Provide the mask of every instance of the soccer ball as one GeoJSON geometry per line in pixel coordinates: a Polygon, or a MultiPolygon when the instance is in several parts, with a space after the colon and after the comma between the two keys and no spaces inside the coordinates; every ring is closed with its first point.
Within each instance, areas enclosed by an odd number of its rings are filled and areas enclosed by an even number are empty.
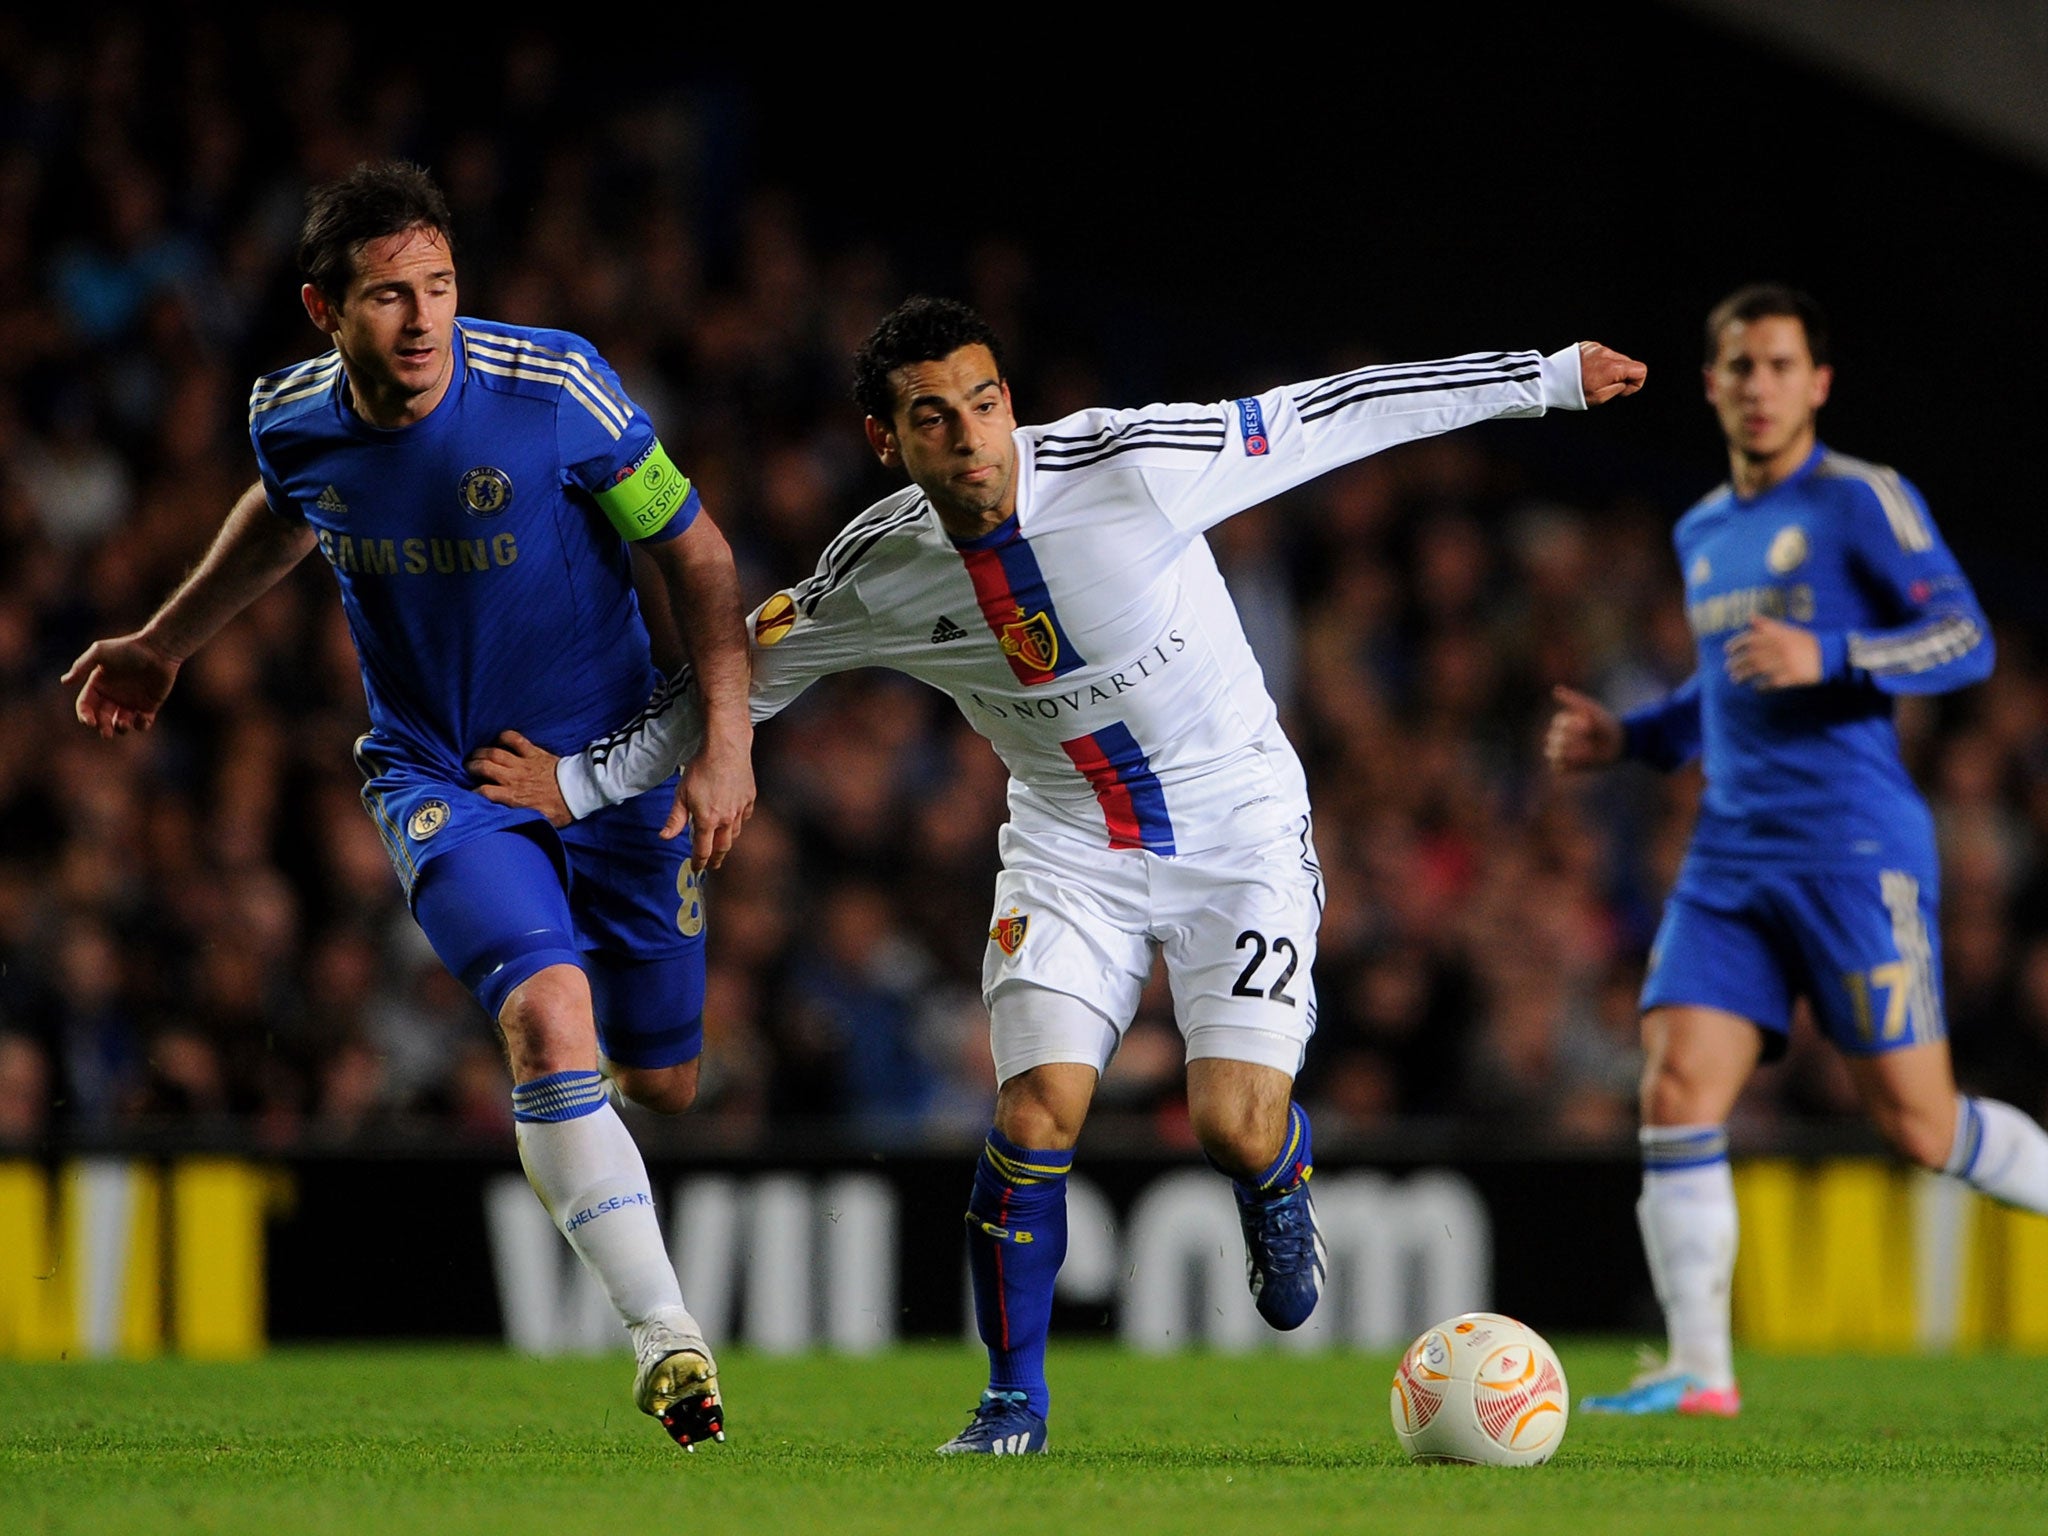
{"type": "Polygon", "coordinates": [[[1429,1328],[1403,1353],[1391,1385],[1391,1415],[1396,1438],[1412,1460],[1425,1463],[1448,1462],[1502,1466],[1533,1466],[1549,1460],[1562,1438],[1568,1416],[1568,1390],[1562,1366],[1548,1343],[1537,1332],[1504,1315],[1474,1312],[1454,1317],[1429,1328]]]}

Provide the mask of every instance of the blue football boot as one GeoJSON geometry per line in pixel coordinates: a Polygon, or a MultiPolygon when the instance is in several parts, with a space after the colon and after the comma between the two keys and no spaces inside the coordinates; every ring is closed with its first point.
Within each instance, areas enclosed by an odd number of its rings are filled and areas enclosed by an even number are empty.
{"type": "Polygon", "coordinates": [[[1238,1209],[1247,1251],[1248,1284],[1258,1311],[1270,1326],[1280,1330],[1295,1330],[1307,1321],[1317,1304],[1326,1270],[1325,1251],[1315,1221],[1306,1172],[1285,1191],[1265,1198],[1247,1198],[1240,1186],[1237,1190],[1238,1209]]]}
{"type": "Polygon", "coordinates": [[[1013,1454],[1044,1453],[1048,1432],[1047,1421],[1030,1410],[1025,1392],[986,1390],[968,1425],[952,1439],[937,1448],[937,1454],[1013,1454]]]}

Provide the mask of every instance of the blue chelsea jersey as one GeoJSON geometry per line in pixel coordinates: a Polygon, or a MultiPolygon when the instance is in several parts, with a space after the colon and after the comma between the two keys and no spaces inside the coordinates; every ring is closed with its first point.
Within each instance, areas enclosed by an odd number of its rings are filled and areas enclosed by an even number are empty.
{"type": "Polygon", "coordinates": [[[1667,699],[1625,718],[1628,752],[1666,769],[1700,756],[1707,783],[1692,846],[1695,857],[1742,861],[1768,857],[1830,867],[1881,863],[1934,872],[1931,815],[1901,761],[1891,709],[1894,695],[1940,693],[1982,680],[1993,668],[1992,636],[1970,584],[1937,532],[1918,491],[1894,471],[1819,447],[1786,481],[1746,501],[1725,484],[1682,516],[1673,532],[1698,659],[1696,672],[1667,699]],[[1810,629],[1820,641],[1823,679],[1815,686],[1766,691],[1728,677],[1725,646],[1759,613],[1810,629]]]}
{"type": "MultiPolygon", "coordinates": [[[[389,431],[368,425],[351,408],[338,352],[263,378],[251,393],[251,435],[271,509],[310,526],[337,578],[360,663],[377,745],[420,769],[466,783],[465,756],[513,726],[555,753],[573,751],[640,707],[658,678],[631,581],[629,549],[595,499],[649,466],[673,474],[648,422],[589,343],[571,334],[464,319],[455,322],[449,390],[427,418],[389,431]]],[[[686,495],[654,537],[679,534],[699,510],[696,493],[683,481],[686,495]]]]}

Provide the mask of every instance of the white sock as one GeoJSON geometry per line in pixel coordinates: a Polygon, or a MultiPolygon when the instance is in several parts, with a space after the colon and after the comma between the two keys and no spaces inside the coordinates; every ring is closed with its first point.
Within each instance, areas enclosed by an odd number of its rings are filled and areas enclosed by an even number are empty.
{"type": "Polygon", "coordinates": [[[1724,1126],[1643,1126],[1639,1132],[1645,1174],[1637,1212],[1653,1282],[1666,1319],[1671,1367],[1696,1376],[1709,1389],[1733,1386],[1730,1296],[1737,1242],[1737,1213],[1724,1126]]]}
{"type": "Polygon", "coordinates": [[[2048,1132],[2023,1112],[2000,1101],[1959,1095],[1956,1136],[1945,1171],[1995,1199],[2037,1213],[2048,1214],[2048,1132]]]}
{"type": "Polygon", "coordinates": [[[558,1072],[514,1088],[517,1147],[529,1180],[555,1224],[603,1286],[623,1321],[630,1327],[658,1316],[687,1319],[677,1278],[662,1237],[644,1163],[632,1136],[606,1096],[603,1079],[595,1072],[558,1072]]]}

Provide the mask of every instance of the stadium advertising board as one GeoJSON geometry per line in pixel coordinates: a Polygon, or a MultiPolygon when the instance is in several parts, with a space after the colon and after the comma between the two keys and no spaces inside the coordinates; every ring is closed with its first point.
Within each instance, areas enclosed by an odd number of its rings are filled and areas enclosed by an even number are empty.
{"type": "MultiPolygon", "coordinates": [[[[547,1220],[514,1164],[500,1158],[208,1157],[0,1160],[0,1356],[244,1357],[274,1340],[495,1337],[537,1355],[620,1348],[612,1310],[547,1220]],[[373,1240],[395,1221],[407,1229],[403,1244],[373,1240]]],[[[1435,1316],[1489,1307],[1534,1320],[1548,1332],[1658,1331],[1634,1224],[1635,1164],[1620,1157],[1520,1162],[1474,1159],[1407,1165],[1322,1163],[1315,1178],[1332,1279],[1316,1318],[1297,1334],[1277,1335],[1256,1318],[1244,1285],[1243,1247],[1226,1184],[1202,1167],[1156,1158],[1096,1159],[1070,1186],[1070,1242],[1053,1323],[1062,1334],[1108,1336],[1140,1350],[1396,1349],[1435,1316]]],[[[959,1336],[971,1329],[960,1222],[961,1158],[917,1155],[842,1162],[657,1161],[651,1169],[686,1295],[710,1334],[770,1352],[871,1350],[901,1339],[959,1336]]],[[[1744,1236],[1735,1288],[1737,1336],[1749,1346],[1794,1349],[2048,1348],[2048,1221],[1992,1206],[1964,1188],[1870,1159],[1761,1159],[1737,1164],[1744,1236]]]]}

